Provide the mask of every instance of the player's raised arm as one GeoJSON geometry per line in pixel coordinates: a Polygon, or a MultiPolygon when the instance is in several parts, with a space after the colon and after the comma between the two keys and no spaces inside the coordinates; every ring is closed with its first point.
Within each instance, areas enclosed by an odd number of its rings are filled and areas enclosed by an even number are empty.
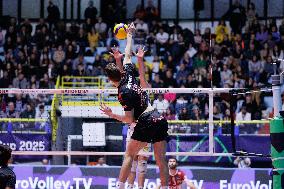
{"type": "Polygon", "coordinates": [[[124,70],[123,69],[122,60],[123,54],[119,52],[119,48],[115,46],[111,48],[112,52],[110,52],[110,53],[114,58],[116,62],[116,64],[120,71],[124,70]]]}
{"type": "Polygon", "coordinates": [[[139,73],[140,85],[142,88],[150,88],[150,84],[148,83],[146,78],[145,75],[145,68],[144,59],[143,61],[145,52],[144,49],[145,47],[140,46],[138,49],[138,52],[136,53],[135,54],[138,60],[139,69],[139,73]]]}
{"type": "Polygon", "coordinates": [[[132,48],[132,40],[133,34],[135,31],[135,26],[133,22],[129,25],[129,26],[127,30],[127,42],[125,50],[125,56],[123,61],[123,65],[130,63],[133,63],[131,62],[132,48]]]}

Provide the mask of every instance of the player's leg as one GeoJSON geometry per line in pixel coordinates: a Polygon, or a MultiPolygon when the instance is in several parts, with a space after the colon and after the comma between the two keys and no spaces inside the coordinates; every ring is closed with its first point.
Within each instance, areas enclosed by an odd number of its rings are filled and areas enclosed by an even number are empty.
{"type": "Polygon", "coordinates": [[[144,188],[144,184],[147,170],[147,164],[148,158],[147,156],[143,156],[139,155],[138,158],[138,189],[142,189],[144,188]]]}
{"type": "Polygon", "coordinates": [[[131,139],[127,147],[124,157],[123,163],[120,171],[119,180],[117,187],[117,189],[124,189],[125,185],[125,183],[130,172],[132,164],[134,157],[138,154],[139,150],[140,150],[148,144],[146,142],[142,142],[135,140],[131,139]]]}
{"type": "Polygon", "coordinates": [[[168,180],[169,174],[168,167],[166,159],[166,157],[167,141],[165,140],[157,142],[156,141],[153,145],[154,149],[154,153],[156,161],[157,166],[159,167],[160,173],[161,187],[162,185],[161,189],[167,189],[168,184],[168,180]]]}
{"type": "Polygon", "coordinates": [[[134,183],[136,176],[136,172],[138,164],[138,156],[135,156],[133,161],[132,164],[130,174],[129,174],[127,182],[128,182],[128,185],[127,189],[133,189],[134,185],[134,183]]]}

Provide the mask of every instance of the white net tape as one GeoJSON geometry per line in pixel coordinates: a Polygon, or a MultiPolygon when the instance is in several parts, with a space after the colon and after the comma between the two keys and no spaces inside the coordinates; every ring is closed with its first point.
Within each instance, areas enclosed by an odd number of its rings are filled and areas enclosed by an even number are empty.
{"type": "MultiPolygon", "coordinates": [[[[32,94],[30,93],[37,94],[101,94],[105,93],[110,94],[117,94],[117,89],[0,89],[0,94],[32,94]]],[[[181,93],[185,94],[194,93],[196,94],[201,93],[227,93],[232,89],[228,88],[213,88],[215,89],[207,88],[149,88],[144,90],[152,94],[169,93],[181,93]]]]}

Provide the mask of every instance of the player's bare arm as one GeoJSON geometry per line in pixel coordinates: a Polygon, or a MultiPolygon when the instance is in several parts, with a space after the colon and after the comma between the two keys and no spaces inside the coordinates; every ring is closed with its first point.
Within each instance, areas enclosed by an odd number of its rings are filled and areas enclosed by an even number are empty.
{"type": "Polygon", "coordinates": [[[125,111],[125,115],[119,115],[112,112],[111,108],[105,105],[106,104],[101,104],[100,107],[100,109],[103,113],[111,118],[115,119],[124,123],[132,123],[136,120],[134,118],[134,114],[133,110],[129,111],[125,111]]]}
{"type": "Polygon", "coordinates": [[[134,53],[137,58],[139,67],[139,72],[140,86],[143,88],[150,88],[150,86],[145,76],[145,64],[143,59],[144,57],[144,55],[146,51],[144,50],[145,48],[145,46],[140,46],[137,53],[134,53]]]}
{"type": "Polygon", "coordinates": [[[126,64],[131,63],[132,47],[132,40],[133,40],[132,38],[134,33],[136,29],[134,24],[133,22],[128,26],[127,33],[127,44],[125,50],[125,55],[123,63],[123,65],[126,64]]]}

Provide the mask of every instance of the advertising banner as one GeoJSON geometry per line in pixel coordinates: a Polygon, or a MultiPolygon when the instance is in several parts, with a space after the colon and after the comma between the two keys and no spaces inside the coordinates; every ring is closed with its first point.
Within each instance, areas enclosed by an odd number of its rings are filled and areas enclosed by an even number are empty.
{"type": "MultiPolygon", "coordinates": [[[[172,137],[168,144],[168,152],[209,152],[209,144],[208,135],[203,135],[205,136],[199,135],[201,136],[189,136],[191,137],[184,136],[172,137]]],[[[236,139],[236,146],[237,150],[244,150],[251,153],[255,153],[267,155],[270,154],[270,136],[238,136],[236,139]]],[[[215,144],[214,145],[216,153],[232,153],[232,144],[230,136],[215,136],[214,139],[215,144]]],[[[200,157],[186,156],[179,159],[180,162],[216,162],[214,163],[223,162],[233,162],[233,159],[229,157],[200,157]]],[[[270,159],[266,158],[253,158],[254,161],[270,161],[270,159]]]]}
{"type": "MultiPolygon", "coordinates": [[[[14,133],[0,133],[0,144],[8,145],[14,151],[49,151],[51,146],[51,135],[49,134],[34,134],[14,133]]],[[[40,156],[15,156],[15,159],[41,159],[44,157],[40,156]]]]}
{"type": "MultiPolygon", "coordinates": [[[[120,167],[87,167],[73,166],[69,167],[47,166],[34,167],[30,166],[15,166],[13,169],[17,176],[17,182],[16,189],[29,189],[33,188],[40,189],[115,189],[120,167]]],[[[213,168],[200,168],[180,167],[180,170],[184,171],[188,179],[190,179],[197,189],[272,189],[272,183],[270,175],[271,169],[247,169],[213,168]]],[[[159,181],[159,170],[153,167],[148,169],[145,182],[145,188],[150,189],[155,189],[159,181]]],[[[183,185],[183,189],[187,189],[187,187],[183,185]]],[[[137,182],[135,188],[137,189],[137,182]]]]}

